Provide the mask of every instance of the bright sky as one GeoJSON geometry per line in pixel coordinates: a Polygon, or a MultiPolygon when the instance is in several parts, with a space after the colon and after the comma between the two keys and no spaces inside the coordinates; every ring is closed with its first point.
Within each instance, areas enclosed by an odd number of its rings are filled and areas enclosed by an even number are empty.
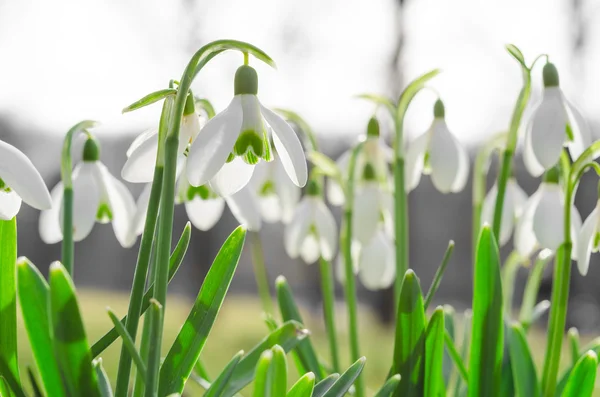
{"type": "MultiPolygon", "coordinates": [[[[120,109],[149,92],[165,87],[170,78],[179,78],[194,49],[209,41],[220,38],[234,38],[251,42],[269,53],[279,63],[276,71],[255,63],[260,74],[259,97],[265,105],[294,109],[305,117],[317,132],[352,134],[361,133],[374,107],[353,98],[355,94],[366,92],[385,93],[395,29],[395,0],[306,0],[302,1],[244,0],[201,1],[194,5],[190,1],[128,0],[107,2],[102,0],[22,0],[0,3],[0,111],[19,124],[60,135],[81,119],[95,119],[103,122],[102,133],[143,130],[157,121],[159,106],[127,115],[120,115],[120,109]]],[[[538,53],[549,53],[561,72],[561,86],[588,118],[600,122],[600,76],[600,23],[589,23],[587,50],[580,69],[571,58],[570,2],[563,0],[510,0],[481,2],[477,0],[410,0],[404,14],[406,38],[402,61],[405,77],[411,79],[433,68],[442,68],[444,73],[431,83],[445,101],[448,125],[461,140],[471,143],[506,127],[521,83],[518,65],[504,51],[504,43],[516,43],[530,62],[538,53]]],[[[211,99],[219,111],[226,106],[232,95],[233,74],[242,59],[237,53],[217,57],[201,75],[194,86],[196,92],[211,99]]],[[[409,134],[414,135],[428,127],[434,95],[429,92],[416,102],[407,121],[409,134]]],[[[591,20],[600,21],[600,7],[588,2],[585,14],[591,20]]]]}

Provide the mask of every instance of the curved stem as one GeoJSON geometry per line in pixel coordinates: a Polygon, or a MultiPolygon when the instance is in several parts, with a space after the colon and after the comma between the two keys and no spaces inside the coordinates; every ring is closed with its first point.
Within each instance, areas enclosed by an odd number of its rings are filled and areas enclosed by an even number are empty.
{"type": "Polygon", "coordinates": [[[337,344],[337,337],[335,321],[335,284],[334,284],[332,267],[330,262],[321,257],[319,263],[321,278],[321,286],[323,297],[323,308],[326,330],[330,347],[331,361],[333,372],[339,373],[341,368],[340,366],[338,349],[337,344]]]}
{"type": "Polygon", "coordinates": [[[269,287],[268,274],[265,263],[263,249],[260,234],[259,232],[251,232],[251,242],[252,260],[254,267],[254,273],[260,298],[261,298],[263,309],[264,312],[270,315],[274,314],[272,299],[269,287]]]}

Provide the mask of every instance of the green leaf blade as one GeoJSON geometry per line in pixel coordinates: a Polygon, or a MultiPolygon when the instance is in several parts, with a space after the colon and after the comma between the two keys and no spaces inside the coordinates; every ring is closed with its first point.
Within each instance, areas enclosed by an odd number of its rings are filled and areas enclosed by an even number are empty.
{"type": "Polygon", "coordinates": [[[434,397],[445,396],[445,388],[443,374],[444,349],[445,345],[444,338],[445,330],[444,311],[442,307],[438,307],[434,312],[428,324],[426,331],[425,368],[425,374],[424,387],[425,395],[434,397]]]}
{"type": "Polygon", "coordinates": [[[508,333],[507,338],[516,394],[520,396],[539,396],[541,392],[535,366],[529,346],[526,339],[525,332],[519,324],[513,324],[508,327],[508,333]]]}
{"type": "MultiPolygon", "coordinates": [[[[208,389],[204,395],[204,397],[221,397],[234,371],[241,359],[244,353],[245,352],[241,351],[234,356],[215,380],[208,389]]],[[[204,376],[205,379],[208,378],[204,376]]]]}
{"type": "Polygon", "coordinates": [[[375,395],[374,397],[390,397],[395,391],[400,383],[401,377],[398,373],[388,379],[382,387],[375,395]]]}
{"type": "Polygon", "coordinates": [[[562,394],[562,397],[590,397],[593,395],[595,383],[598,364],[598,359],[596,353],[592,351],[589,351],[581,357],[575,366],[571,374],[562,394]]]}
{"type": "Polygon", "coordinates": [[[17,320],[16,305],[17,283],[16,279],[17,247],[17,233],[16,216],[11,219],[4,221],[0,220],[0,359],[11,373],[11,377],[20,385],[17,352],[17,320]]]}
{"type": "Polygon", "coordinates": [[[322,397],[344,397],[356,380],[364,368],[366,361],[366,357],[361,357],[346,370],[333,384],[325,393],[322,397]]]}
{"type": "Polygon", "coordinates": [[[129,105],[122,110],[122,113],[130,112],[152,104],[161,100],[168,96],[177,94],[177,90],[172,88],[164,89],[153,92],[147,95],[135,102],[129,105]]]}
{"type": "Polygon", "coordinates": [[[312,397],[315,384],[315,376],[311,371],[300,378],[290,389],[286,395],[286,397],[312,397]]]}
{"type": "Polygon", "coordinates": [[[340,375],[336,373],[335,373],[328,376],[324,379],[316,384],[314,388],[313,395],[312,397],[323,397],[324,395],[338,379],[339,379],[340,375]]]}
{"type": "Polygon", "coordinates": [[[102,359],[95,359],[92,364],[95,372],[98,379],[99,389],[101,397],[113,397],[113,394],[109,379],[102,365],[102,359]]]}
{"type": "Polygon", "coordinates": [[[275,345],[272,349],[273,355],[272,369],[271,392],[272,396],[283,396],[286,394],[287,386],[287,369],[286,354],[284,350],[279,345],[275,345]]]}

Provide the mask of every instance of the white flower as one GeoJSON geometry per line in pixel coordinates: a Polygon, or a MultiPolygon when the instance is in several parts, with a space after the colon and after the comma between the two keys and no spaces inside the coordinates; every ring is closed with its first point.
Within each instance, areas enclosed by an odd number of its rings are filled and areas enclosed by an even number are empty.
{"type": "Polygon", "coordinates": [[[352,221],[353,221],[353,239],[364,245],[370,242],[375,235],[382,221],[388,225],[393,225],[393,198],[391,192],[385,189],[375,180],[366,180],[358,185],[355,192],[352,221]]]}
{"type": "Polygon", "coordinates": [[[300,199],[301,192],[300,188],[293,184],[286,174],[281,163],[277,161],[270,162],[262,162],[256,165],[254,173],[250,183],[256,195],[256,201],[261,214],[264,221],[270,223],[281,221],[288,223],[292,218],[295,209],[300,199]]]}
{"type": "MultiPolygon", "coordinates": [[[[127,159],[121,173],[123,179],[133,183],[147,183],[152,182],[158,148],[158,129],[154,128],[148,130],[137,136],[130,146],[127,151],[127,159]]],[[[181,123],[178,154],[183,154],[190,143],[194,141],[201,129],[201,118],[196,112],[193,106],[193,98],[190,94],[186,101],[186,107],[187,113],[184,112],[181,123]]]]}
{"type": "Polygon", "coordinates": [[[384,289],[389,287],[393,283],[396,276],[395,259],[395,249],[394,244],[389,235],[380,227],[375,234],[367,244],[361,246],[358,252],[358,261],[359,277],[362,283],[367,289],[374,290],[384,289]]]}
{"type": "MultiPolygon", "coordinates": [[[[501,229],[499,241],[501,246],[505,244],[510,240],[515,224],[521,215],[528,198],[526,193],[521,189],[515,180],[512,177],[508,182],[506,187],[505,198],[503,204],[501,229]]],[[[481,224],[493,224],[494,213],[498,191],[496,183],[485,197],[482,208],[481,217],[481,224]]]]}
{"type": "Polygon", "coordinates": [[[576,159],[591,143],[590,132],[580,112],[567,100],[559,87],[558,80],[558,74],[553,64],[548,63],[544,66],[543,73],[545,87],[542,101],[533,110],[527,123],[525,137],[524,160],[527,169],[534,176],[539,176],[546,170],[557,164],[564,146],[568,147],[572,157],[576,159]]]}
{"type": "Polygon", "coordinates": [[[311,191],[310,185],[312,185],[313,181],[309,185],[309,191],[300,202],[294,213],[292,220],[285,228],[284,237],[284,244],[287,254],[292,258],[301,257],[306,263],[310,264],[316,261],[321,257],[328,261],[332,260],[335,253],[337,242],[337,227],[333,216],[318,192],[311,191]]]}
{"type": "Polygon", "coordinates": [[[444,117],[444,108],[442,103],[439,99],[434,106],[434,119],[429,130],[418,137],[408,146],[406,157],[406,187],[407,191],[413,190],[419,184],[422,173],[431,174],[433,184],[441,193],[458,192],[465,187],[469,172],[469,156],[464,148],[448,129],[444,117]]]}
{"type": "Polygon", "coordinates": [[[20,208],[22,201],[37,209],[44,210],[49,209],[52,204],[49,192],[41,176],[27,156],[13,146],[0,140],[0,220],[9,220],[16,216],[20,208]]]}
{"type": "MultiPolygon", "coordinates": [[[[95,222],[104,223],[112,222],[113,228],[117,239],[124,248],[131,247],[135,242],[135,238],[131,238],[129,231],[132,220],[136,210],[134,199],[125,185],[110,174],[108,170],[98,159],[99,150],[93,138],[86,140],[83,162],[77,165],[73,171],[73,241],[80,241],[86,238],[91,231],[95,222]]],[[[55,243],[62,240],[63,214],[63,186],[62,182],[55,186],[51,193],[53,205],[51,209],[42,212],[39,223],[39,229],[42,240],[49,244],[55,243]]]]}
{"type": "Polygon", "coordinates": [[[300,141],[293,130],[285,120],[261,104],[256,95],[258,87],[256,72],[250,66],[243,66],[238,69],[235,78],[234,97],[228,107],[209,121],[192,144],[188,159],[187,178],[194,187],[210,183],[213,190],[222,196],[227,196],[238,191],[248,183],[252,176],[255,166],[260,160],[273,161],[271,139],[285,171],[294,184],[300,187],[305,186],[307,179],[307,166],[305,156],[300,141]]]}
{"type": "MultiPolygon", "coordinates": [[[[560,186],[556,183],[542,182],[537,190],[527,201],[516,227],[514,236],[515,248],[524,257],[529,257],[536,248],[544,248],[556,251],[564,241],[564,195],[560,186]]],[[[573,247],[573,259],[575,259],[578,251],[577,231],[581,230],[581,218],[576,208],[572,205],[571,212],[571,235],[573,247]]]]}
{"type": "Polygon", "coordinates": [[[577,251],[578,268],[581,275],[584,276],[588,273],[590,258],[592,252],[598,252],[600,248],[600,202],[599,200],[595,208],[585,221],[578,235],[578,253],[577,251]]]}

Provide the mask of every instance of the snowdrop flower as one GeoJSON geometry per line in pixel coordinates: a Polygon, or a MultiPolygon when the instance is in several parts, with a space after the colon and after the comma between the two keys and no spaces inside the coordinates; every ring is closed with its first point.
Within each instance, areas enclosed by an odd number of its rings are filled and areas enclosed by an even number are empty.
{"type": "MultiPolygon", "coordinates": [[[[390,179],[389,170],[389,166],[393,160],[393,151],[380,137],[380,130],[378,120],[374,117],[369,120],[367,128],[367,137],[363,145],[363,150],[358,154],[355,167],[356,171],[355,178],[359,177],[359,173],[363,168],[368,158],[372,164],[379,182],[383,185],[387,185],[390,179]]],[[[332,205],[341,206],[345,203],[345,197],[343,189],[335,180],[329,179],[327,185],[327,199],[332,205]]],[[[342,154],[336,162],[337,166],[341,171],[344,179],[348,179],[348,169],[352,148],[342,154]]]]}
{"type": "Polygon", "coordinates": [[[579,273],[583,276],[587,275],[589,267],[590,257],[592,252],[598,252],[600,249],[600,199],[595,208],[585,221],[578,235],[578,249],[577,256],[579,273]]]}
{"type": "Polygon", "coordinates": [[[41,176],[27,156],[15,147],[7,143],[0,140],[0,220],[9,220],[16,216],[21,206],[22,201],[37,209],[46,210],[50,208],[52,204],[49,192],[41,176]]]}
{"type": "Polygon", "coordinates": [[[252,176],[256,164],[262,160],[268,162],[273,161],[271,138],[278,154],[278,158],[288,176],[295,185],[301,187],[305,185],[307,180],[307,165],[303,149],[299,140],[291,126],[277,114],[263,106],[257,98],[258,78],[255,69],[243,64],[236,72],[234,86],[234,98],[226,109],[211,119],[200,132],[191,147],[188,159],[187,176],[190,183],[195,187],[210,183],[212,189],[221,196],[228,196],[238,191],[248,183],[252,176]]]}
{"type": "Polygon", "coordinates": [[[566,99],[559,86],[559,77],[556,67],[551,63],[546,63],[543,69],[544,92],[542,102],[533,110],[527,123],[525,137],[524,160],[527,169],[534,176],[538,176],[555,165],[559,159],[564,145],[568,148],[573,158],[577,158],[591,143],[590,133],[584,119],[578,110],[566,99]]]}
{"type": "Polygon", "coordinates": [[[442,101],[438,99],[434,106],[434,119],[429,130],[418,137],[408,146],[406,157],[406,191],[412,191],[420,182],[421,174],[431,174],[433,184],[441,193],[458,192],[465,187],[469,172],[469,156],[464,148],[448,129],[445,120],[445,110],[442,101]]]}
{"type": "Polygon", "coordinates": [[[395,249],[394,244],[388,233],[381,226],[367,244],[361,246],[358,252],[358,260],[359,278],[364,286],[368,289],[373,290],[385,289],[392,285],[396,276],[395,259],[395,249]]]}
{"type": "Polygon", "coordinates": [[[256,201],[261,215],[264,221],[270,223],[281,221],[287,223],[291,220],[295,209],[300,199],[301,191],[288,177],[280,161],[273,161],[271,162],[262,162],[256,165],[254,173],[250,183],[254,192],[256,193],[256,201]]]}
{"type": "MultiPolygon", "coordinates": [[[[536,248],[544,248],[556,251],[564,241],[564,194],[556,176],[550,175],[559,173],[554,169],[545,174],[549,176],[540,185],[537,191],[527,201],[516,227],[514,239],[516,250],[524,257],[529,257],[536,248]]],[[[573,247],[572,254],[574,260],[578,252],[577,232],[581,229],[581,218],[576,208],[572,205],[571,212],[571,235],[573,247]]]]}
{"type": "Polygon", "coordinates": [[[291,258],[301,257],[305,263],[310,264],[315,262],[321,257],[328,261],[332,260],[336,250],[337,234],[337,229],[334,217],[322,199],[319,183],[310,179],[306,194],[297,207],[291,221],[286,227],[284,233],[284,246],[287,253],[291,258]]]}
{"type": "MultiPolygon", "coordinates": [[[[501,246],[506,244],[510,240],[515,224],[521,215],[528,198],[527,194],[521,189],[514,178],[510,178],[507,183],[505,197],[502,212],[502,225],[499,242],[501,246]]],[[[485,197],[482,208],[481,217],[481,224],[493,224],[494,213],[498,191],[496,183],[485,197]]]]}
{"type": "MultiPolygon", "coordinates": [[[[127,160],[122,170],[121,175],[123,179],[133,183],[145,183],[152,182],[158,148],[158,129],[154,128],[146,131],[139,135],[132,143],[127,151],[127,160]]],[[[181,156],[187,148],[189,143],[193,142],[200,131],[201,127],[201,120],[195,108],[193,95],[190,93],[187,98],[181,123],[178,152],[181,156]]]]}
{"type": "MultiPolygon", "coordinates": [[[[99,148],[95,139],[90,137],[86,141],[83,152],[83,162],[77,165],[73,172],[73,241],[81,241],[89,235],[96,221],[100,223],[106,223],[111,222],[117,239],[122,246],[126,248],[131,247],[136,241],[130,237],[129,230],[136,209],[134,199],[125,185],[110,174],[108,170],[99,160],[99,148]]],[[[43,211],[40,217],[39,229],[42,240],[49,244],[55,243],[62,240],[63,183],[58,183],[51,192],[53,207],[49,210],[43,211]]]]}

